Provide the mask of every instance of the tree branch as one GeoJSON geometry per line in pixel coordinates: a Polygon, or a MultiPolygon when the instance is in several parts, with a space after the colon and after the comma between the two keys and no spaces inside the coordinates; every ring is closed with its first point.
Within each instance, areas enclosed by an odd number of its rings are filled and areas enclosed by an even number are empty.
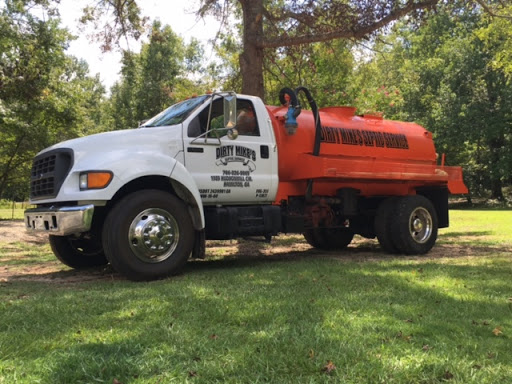
{"type": "MultiPolygon", "coordinates": [[[[512,17],[510,16],[502,15],[498,14],[487,5],[484,0],[475,0],[475,2],[479,4],[484,10],[487,13],[491,16],[494,17],[501,18],[509,20],[512,20],[512,17]]],[[[499,2],[503,7],[505,6],[504,2],[500,1],[499,2]]]]}
{"type": "MultiPolygon", "coordinates": [[[[404,7],[393,11],[383,18],[368,25],[345,29],[335,27],[330,31],[322,33],[312,34],[307,34],[296,36],[291,36],[284,34],[275,38],[265,39],[260,43],[260,48],[275,48],[285,46],[291,46],[303,44],[308,44],[318,42],[323,42],[334,39],[346,38],[347,39],[361,39],[369,35],[375,31],[404,16],[413,11],[426,8],[431,8],[437,4],[440,0],[427,0],[417,3],[411,0],[404,7]]],[[[300,21],[300,18],[297,14],[293,19],[300,21]]]]}

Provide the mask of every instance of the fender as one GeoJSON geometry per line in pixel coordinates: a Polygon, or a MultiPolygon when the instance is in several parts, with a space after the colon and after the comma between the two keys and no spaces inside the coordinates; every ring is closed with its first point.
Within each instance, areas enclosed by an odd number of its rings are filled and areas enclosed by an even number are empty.
{"type": "MultiPolygon", "coordinates": [[[[156,152],[151,153],[147,152],[137,153],[136,157],[132,152],[123,150],[104,153],[100,156],[96,153],[92,153],[86,158],[82,157],[79,162],[76,162],[67,176],[56,198],[48,200],[48,202],[56,201],[106,201],[111,200],[116,193],[125,185],[132,181],[141,177],[155,175],[170,178],[171,173],[177,162],[176,160],[164,153],[156,152]],[[111,171],[114,175],[112,180],[106,188],[81,191],[79,188],[79,176],[83,171],[100,170],[111,171]]],[[[46,200],[39,200],[36,204],[42,204],[47,202],[46,200]]]]}
{"type": "Polygon", "coordinates": [[[80,161],[81,167],[72,169],[59,193],[72,198],[76,196],[75,201],[104,201],[111,200],[122,187],[139,178],[149,176],[163,176],[169,179],[174,190],[179,197],[188,204],[195,229],[199,230],[204,228],[205,223],[199,191],[191,175],[179,161],[162,153],[139,153],[135,160],[133,154],[125,151],[116,151],[104,156],[100,159],[86,162],[80,161]],[[79,191],[78,186],[79,174],[86,170],[97,169],[106,169],[102,164],[109,164],[108,170],[113,172],[114,178],[107,188],[101,190],[79,191]],[[83,163],[87,163],[87,169],[84,169],[83,163]]]}
{"type": "Polygon", "coordinates": [[[181,162],[175,161],[175,165],[171,174],[171,183],[177,195],[190,206],[189,207],[194,227],[197,231],[203,229],[205,225],[204,213],[202,203],[197,185],[191,175],[181,162]]]}

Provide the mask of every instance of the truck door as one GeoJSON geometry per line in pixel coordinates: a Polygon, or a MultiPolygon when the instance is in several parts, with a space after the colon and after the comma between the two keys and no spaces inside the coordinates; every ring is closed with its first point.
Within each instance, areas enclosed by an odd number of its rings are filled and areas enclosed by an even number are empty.
{"type": "Polygon", "coordinates": [[[209,104],[201,111],[184,124],[184,135],[185,166],[192,175],[198,187],[204,205],[223,204],[248,204],[272,202],[276,192],[278,183],[277,170],[277,156],[274,137],[266,111],[261,101],[255,105],[258,100],[241,98],[237,99],[237,124],[238,136],[235,140],[228,138],[224,125],[224,114],[222,97],[214,100],[211,110],[209,104]],[[208,125],[211,131],[205,134],[208,125]]]}

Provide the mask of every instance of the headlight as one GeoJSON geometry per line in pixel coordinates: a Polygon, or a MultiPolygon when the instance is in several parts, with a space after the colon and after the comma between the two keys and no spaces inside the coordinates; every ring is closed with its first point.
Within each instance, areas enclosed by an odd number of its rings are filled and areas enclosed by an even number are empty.
{"type": "Polygon", "coordinates": [[[79,176],[79,186],[80,190],[101,189],[107,187],[111,181],[113,177],[113,173],[109,171],[87,171],[85,172],[81,172],[79,176]]]}

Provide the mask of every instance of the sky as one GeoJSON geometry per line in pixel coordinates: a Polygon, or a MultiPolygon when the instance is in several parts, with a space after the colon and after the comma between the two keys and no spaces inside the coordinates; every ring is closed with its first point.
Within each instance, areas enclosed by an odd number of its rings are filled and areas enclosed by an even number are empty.
{"type": "MultiPolygon", "coordinates": [[[[213,18],[199,19],[192,13],[197,7],[197,0],[139,0],[138,3],[144,16],[148,16],[151,22],[158,19],[164,24],[170,25],[174,32],[179,35],[188,43],[192,36],[202,42],[205,49],[206,58],[213,57],[212,47],[208,44],[208,40],[214,38],[219,28],[219,23],[213,18]]],[[[72,34],[79,38],[71,43],[67,53],[87,61],[92,75],[99,73],[102,82],[108,90],[119,77],[121,54],[117,52],[102,53],[99,44],[91,42],[87,35],[87,31],[81,33],[78,27],[78,20],[84,7],[92,1],[84,0],[61,0],[59,8],[63,26],[67,27],[72,34]]],[[[130,49],[139,52],[140,46],[130,45],[130,49]]]]}

